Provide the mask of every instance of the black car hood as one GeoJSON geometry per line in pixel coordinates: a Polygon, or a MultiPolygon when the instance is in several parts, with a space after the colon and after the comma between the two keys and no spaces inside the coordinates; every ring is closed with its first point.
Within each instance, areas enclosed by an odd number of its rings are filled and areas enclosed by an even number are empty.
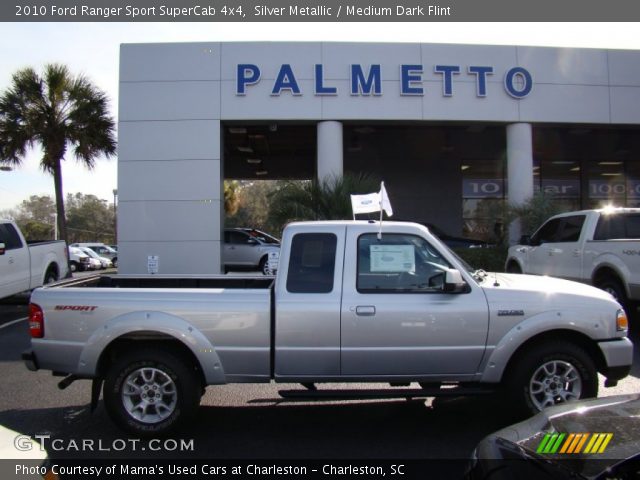
{"type": "MultiPolygon", "coordinates": [[[[570,403],[550,408],[528,420],[501,430],[488,438],[493,438],[494,444],[497,439],[503,439],[516,444],[527,454],[545,461],[557,462],[561,467],[587,478],[594,478],[625,460],[637,457],[640,453],[640,395],[625,395],[570,403]],[[613,434],[602,453],[585,453],[592,434],[613,434]],[[589,434],[578,453],[560,453],[570,434],[589,434]],[[553,453],[538,451],[546,435],[555,433],[567,435],[559,443],[560,447],[553,453]]],[[[491,449],[485,449],[484,452],[496,451],[495,446],[491,449]]]]}

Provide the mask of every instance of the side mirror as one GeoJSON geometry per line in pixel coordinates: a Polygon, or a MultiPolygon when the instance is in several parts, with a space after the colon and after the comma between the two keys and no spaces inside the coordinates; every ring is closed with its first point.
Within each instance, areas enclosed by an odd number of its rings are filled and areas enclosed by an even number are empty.
{"type": "Polygon", "coordinates": [[[247,241],[247,244],[255,246],[255,245],[259,245],[259,241],[253,238],[249,238],[247,241]]]}
{"type": "Polygon", "coordinates": [[[520,246],[521,245],[530,246],[531,244],[531,236],[529,235],[522,235],[519,241],[520,246]]]}
{"type": "Polygon", "coordinates": [[[6,251],[6,247],[4,243],[0,243],[0,255],[4,255],[6,251]]]}
{"type": "Polygon", "coordinates": [[[464,280],[461,273],[457,270],[453,269],[447,269],[445,272],[445,281],[443,291],[449,293],[461,293],[466,291],[468,287],[467,283],[464,280]]]}

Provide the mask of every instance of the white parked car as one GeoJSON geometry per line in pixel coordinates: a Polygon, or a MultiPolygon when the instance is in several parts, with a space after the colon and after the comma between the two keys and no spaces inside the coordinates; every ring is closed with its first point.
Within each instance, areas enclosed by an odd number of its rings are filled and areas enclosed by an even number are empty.
{"type": "Polygon", "coordinates": [[[87,248],[91,249],[101,257],[109,259],[114,267],[117,267],[118,257],[117,251],[110,246],[103,244],[105,243],[91,242],[84,243],[75,243],[71,244],[72,247],[87,248]]]}
{"type": "Polygon", "coordinates": [[[75,247],[69,247],[69,260],[70,268],[72,272],[80,271],[84,271],[92,269],[90,257],[80,249],[75,247]]]}
{"type": "Polygon", "coordinates": [[[97,268],[104,269],[110,268],[113,266],[111,260],[107,258],[102,257],[90,248],[86,247],[80,247],[80,250],[94,260],[91,264],[97,265],[97,268]]]}
{"type": "Polygon", "coordinates": [[[610,293],[627,309],[640,302],[640,208],[606,208],[563,213],[550,218],[531,236],[523,236],[519,244],[510,248],[505,267],[508,272],[547,275],[591,284],[610,293]]]}
{"type": "Polygon", "coordinates": [[[275,260],[279,257],[280,249],[280,241],[276,238],[266,233],[259,230],[248,228],[230,228],[225,230],[224,235],[223,262],[225,271],[238,270],[250,270],[259,269],[264,275],[272,275],[276,273],[277,267],[275,260]]]}

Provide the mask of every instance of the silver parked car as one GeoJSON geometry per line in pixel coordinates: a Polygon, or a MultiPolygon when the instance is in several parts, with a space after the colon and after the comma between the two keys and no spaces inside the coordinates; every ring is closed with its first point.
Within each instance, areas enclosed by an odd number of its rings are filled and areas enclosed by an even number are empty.
{"type": "Polygon", "coordinates": [[[72,247],[87,248],[91,249],[101,257],[106,258],[110,260],[113,267],[117,267],[118,258],[118,254],[116,250],[107,245],[103,243],[94,243],[88,242],[86,243],[77,243],[71,244],[72,247]]]}
{"type": "Polygon", "coordinates": [[[92,249],[88,247],[78,247],[81,251],[87,255],[92,259],[91,263],[96,265],[98,269],[99,268],[104,269],[111,268],[113,265],[111,260],[105,257],[99,255],[92,249]]]}
{"type": "Polygon", "coordinates": [[[224,238],[223,260],[225,272],[232,270],[248,270],[259,269],[264,275],[270,275],[275,273],[269,262],[269,253],[277,253],[279,256],[280,248],[280,241],[276,238],[264,232],[255,229],[247,228],[225,229],[224,238]]]}

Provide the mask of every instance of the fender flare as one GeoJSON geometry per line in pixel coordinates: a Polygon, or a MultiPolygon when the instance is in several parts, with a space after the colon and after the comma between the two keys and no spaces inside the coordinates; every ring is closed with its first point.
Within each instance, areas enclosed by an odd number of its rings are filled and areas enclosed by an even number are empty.
{"type": "Polygon", "coordinates": [[[481,382],[496,383],[501,381],[509,363],[518,349],[528,341],[538,336],[556,331],[572,332],[592,339],[606,330],[599,319],[593,319],[587,327],[584,321],[579,322],[573,321],[572,318],[582,318],[577,312],[567,313],[560,311],[547,311],[531,317],[515,326],[505,334],[490,352],[483,362],[481,369],[481,382]],[[559,324],[563,318],[567,318],[563,324],[559,324]]]}
{"type": "Polygon", "coordinates": [[[45,285],[46,276],[51,267],[57,268],[58,277],[57,281],[64,277],[58,257],[53,253],[48,253],[44,258],[43,262],[44,268],[42,271],[40,281],[40,285],[45,285]]]}
{"type": "Polygon", "coordinates": [[[112,319],[105,325],[92,334],[85,344],[79,358],[77,371],[79,375],[95,377],[97,373],[98,362],[101,356],[111,343],[128,334],[138,332],[151,332],[163,334],[173,338],[188,348],[193,354],[199,363],[207,385],[227,383],[222,363],[214,347],[202,333],[182,318],[157,311],[140,311],[128,313],[112,319]]]}
{"type": "Polygon", "coordinates": [[[522,273],[526,273],[522,262],[518,257],[512,256],[508,256],[504,264],[504,270],[507,271],[507,266],[508,268],[509,263],[515,263],[519,266],[520,270],[522,273]]]}
{"type": "Polygon", "coordinates": [[[613,271],[620,281],[621,284],[628,298],[630,294],[628,280],[631,276],[628,266],[623,264],[617,257],[609,254],[604,254],[596,259],[593,265],[590,276],[591,284],[595,286],[596,282],[597,273],[605,269],[613,271]]]}

